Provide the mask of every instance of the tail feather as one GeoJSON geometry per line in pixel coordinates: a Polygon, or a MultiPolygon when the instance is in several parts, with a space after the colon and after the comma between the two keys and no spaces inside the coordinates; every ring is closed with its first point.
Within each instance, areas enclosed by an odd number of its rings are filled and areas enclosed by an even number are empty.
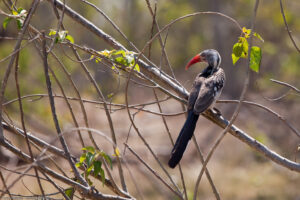
{"type": "Polygon", "coordinates": [[[184,125],[181,130],[175,144],[171,153],[171,157],[168,163],[169,167],[174,168],[178,164],[181,159],[189,141],[191,138],[194,132],[196,125],[196,123],[199,117],[199,115],[194,114],[192,110],[188,112],[188,116],[186,120],[184,125]]]}

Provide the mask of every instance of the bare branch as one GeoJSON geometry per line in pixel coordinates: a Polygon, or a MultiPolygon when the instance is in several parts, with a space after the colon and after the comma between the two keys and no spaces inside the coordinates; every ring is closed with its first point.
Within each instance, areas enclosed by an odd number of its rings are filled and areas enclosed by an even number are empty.
{"type": "Polygon", "coordinates": [[[11,193],[10,193],[8,188],[6,184],[6,182],[3,176],[2,171],[0,171],[0,177],[4,187],[6,191],[5,192],[3,191],[1,195],[1,196],[5,196],[4,195],[6,192],[12,200],[13,199],[11,193]]]}
{"type": "Polygon", "coordinates": [[[300,93],[300,89],[299,89],[296,87],[292,85],[285,82],[279,81],[274,79],[270,79],[271,81],[276,83],[287,87],[293,90],[298,93],[300,93]]]}
{"type": "Polygon", "coordinates": [[[299,53],[300,53],[300,49],[299,48],[294,40],[294,39],[292,35],[288,25],[286,19],[282,3],[282,0],[278,1],[280,2],[280,8],[282,17],[284,21],[287,32],[294,46],[298,52],[299,53]]]}
{"type": "MultiPolygon", "coordinates": [[[[44,65],[44,70],[46,81],[49,98],[50,105],[53,119],[57,133],[60,135],[61,134],[61,130],[59,124],[59,122],[57,118],[55,105],[54,103],[54,99],[52,94],[52,90],[51,83],[48,71],[49,68],[47,58],[48,52],[47,54],[46,46],[46,42],[43,33],[43,43],[42,47],[43,49],[42,53],[42,57],[44,65]]],[[[72,169],[75,174],[76,178],[83,184],[87,187],[89,186],[88,184],[82,176],[81,176],[76,167],[75,164],[71,158],[71,156],[67,145],[66,142],[63,137],[59,137],[61,143],[65,152],[70,165],[72,169]]]]}

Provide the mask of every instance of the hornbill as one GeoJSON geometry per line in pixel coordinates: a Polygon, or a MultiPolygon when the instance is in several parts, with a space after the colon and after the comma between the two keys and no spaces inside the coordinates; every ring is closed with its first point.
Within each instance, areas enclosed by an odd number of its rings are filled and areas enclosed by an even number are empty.
{"type": "Polygon", "coordinates": [[[181,159],[189,141],[193,135],[199,115],[206,110],[210,108],[213,108],[214,104],[219,97],[225,83],[225,74],[222,68],[220,68],[221,58],[219,54],[216,50],[212,49],[208,49],[203,51],[197,55],[189,61],[185,68],[186,70],[192,65],[198,62],[206,62],[208,65],[202,72],[197,75],[194,82],[188,99],[188,103],[187,107],[188,115],[186,120],[181,130],[171,153],[171,157],[168,164],[172,169],[178,164],[181,159]]]}

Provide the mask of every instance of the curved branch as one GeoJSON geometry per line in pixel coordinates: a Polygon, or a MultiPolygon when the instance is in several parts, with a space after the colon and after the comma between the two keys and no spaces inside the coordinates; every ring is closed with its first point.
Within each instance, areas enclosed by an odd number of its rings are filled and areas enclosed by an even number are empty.
{"type": "Polygon", "coordinates": [[[294,40],[288,25],[286,19],[282,3],[282,0],[280,0],[280,8],[283,20],[284,20],[285,26],[289,36],[294,46],[299,53],[300,53],[300,49],[299,48],[294,40]]]}
{"type": "Polygon", "coordinates": [[[292,85],[285,82],[279,81],[274,79],[270,79],[271,81],[284,86],[288,87],[288,88],[293,90],[298,93],[300,93],[300,89],[299,89],[296,87],[292,85]]]}

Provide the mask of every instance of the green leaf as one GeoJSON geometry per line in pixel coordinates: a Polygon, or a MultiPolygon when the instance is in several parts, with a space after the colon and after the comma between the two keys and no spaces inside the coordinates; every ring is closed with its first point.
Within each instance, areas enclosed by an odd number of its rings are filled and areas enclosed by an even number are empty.
{"type": "Polygon", "coordinates": [[[81,155],[80,159],[80,163],[83,163],[86,159],[86,153],[85,153],[81,155]]]}
{"type": "Polygon", "coordinates": [[[232,60],[234,66],[235,64],[243,54],[243,44],[240,38],[239,42],[235,43],[233,47],[232,54],[232,60]]]}
{"type": "Polygon", "coordinates": [[[241,57],[243,50],[242,43],[238,42],[239,43],[235,43],[233,47],[232,53],[237,57],[241,57]]]}
{"type": "Polygon", "coordinates": [[[250,56],[250,68],[254,71],[258,73],[259,71],[262,55],[261,50],[261,48],[256,46],[252,46],[250,56]]]}
{"type": "Polygon", "coordinates": [[[138,64],[136,64],[134,68],[134,70],[140,72],[140,68],[138,64]]]}
{"type": "Polygon", "coordinates": [[[85,150],[89,152],[94,153],[95,152],[95,148],[92,146],[87,146],[81,149],[84,150],[85,150]]]}
{"type": "Polygon", "coordinates": [[[23,25],[23,22],[19,19],[16,20],[18,29],[21,29],[23,25]]]}
{"type": "Polygon", "coordinates": [[[233,65],[235,65],[235,64],[239,59],[241,57],[237,57],[234,53],[232,53],[232,57],[233,65]]]}
{"type": "Polygon", "coordinates": [[[73,198],[73,197],[75,191],[73,187],[71,188],[64,189],[66,190],[64,192],[66,195],[67,196],[72,200],[73,198]]]}
{"type": "Polygon", "coordinates": [[[101,167],[100,169],[100,173],[103,185],[104,187],[105,179],[105,173],[103,169],[101,167]]]}
{"type": "Polygon", "coordinates": [[[112,168],[112,161],[110,157],[111,156],[109,156],[104,152],[102,152],[102,156],[110,166],[111,170],[112,168]]]}
{"type": "Polygon", "coordinates": [[[86,171],[86,176],[87,178],[94,167],[93,165],[89,167],[86,171]]]}
{"type": "Polygon", "coordinates": [[[264,39],[257,33],[255,31],[253,35],[263,42],[264,42],[264,39]]]}
{"type": "Polygon", "coordinates": [[[50,31],[48,35],[50,36],[55,35],[56,35],[56,31],[52,29],[50,29],[50,31]]]}
{"type": "Polygon", "coordinates": [[[126,60],[125,61],[124,57],[117,57],[117,59],[116,57],[114,61],[122,65],[127,66],[128,66],[126,60]]]}
{"type": "Polygon", "coordinates": [[[67,40],[69,40],[73,45],[74,43],[74,38],[70,35],[68,35],[64,38],[67,40]]]}
{"type": "Polygon", "coordinates": [[[94,164],[94,174],[97,178],[98,173],[99,174],[102,167],[102,162],[100,161],[95,161],[94,164]]]}
{"type": "Polygon", "coordinates": [[[25,10],[21,7],[20,6],[17,10],[18,13],[21,13],[21,11],[25,10]]]}
{"type": "Polygon", "coordinates": [[[88,168],[91,166],[94,160],[94,158],[96,154],[91,154],[93,153],[89,152],[86,154],[86,161],[85,159],[88,168]]]}
{"type": "Polygon", "coordinates": [[[6,17],[3,22],[2,25],[4,29],[6,29],[8,24],[12,19],[13,18],[6,17]]]}
{"type": "Polygon", "coordinates": [[[81,167],[83,163],[82,162],[78,162],[74,165],[78,168],[81,167]]]}
{"type": "Polygon", "coordinates": [[[121,54],[124,58],[126,55],[124,50],[121,50],[115,51],[113,49],[112,54],[113,55],[120,55],[121,54]]]}
{"type": "Polygon", "coordinates": [[[249,46],[248,42],[246,38],[241,37],[240,39],[242,46],[241,44],[242,48],[242,52],[241,57],[243,58],[247,58],[248,52],[248,46],[249,46]]]}
{"type": "Polygon", "coordinates": [[[20,13],[14,10],[12,10],[12,14],[16,16],[20,13]]]}

